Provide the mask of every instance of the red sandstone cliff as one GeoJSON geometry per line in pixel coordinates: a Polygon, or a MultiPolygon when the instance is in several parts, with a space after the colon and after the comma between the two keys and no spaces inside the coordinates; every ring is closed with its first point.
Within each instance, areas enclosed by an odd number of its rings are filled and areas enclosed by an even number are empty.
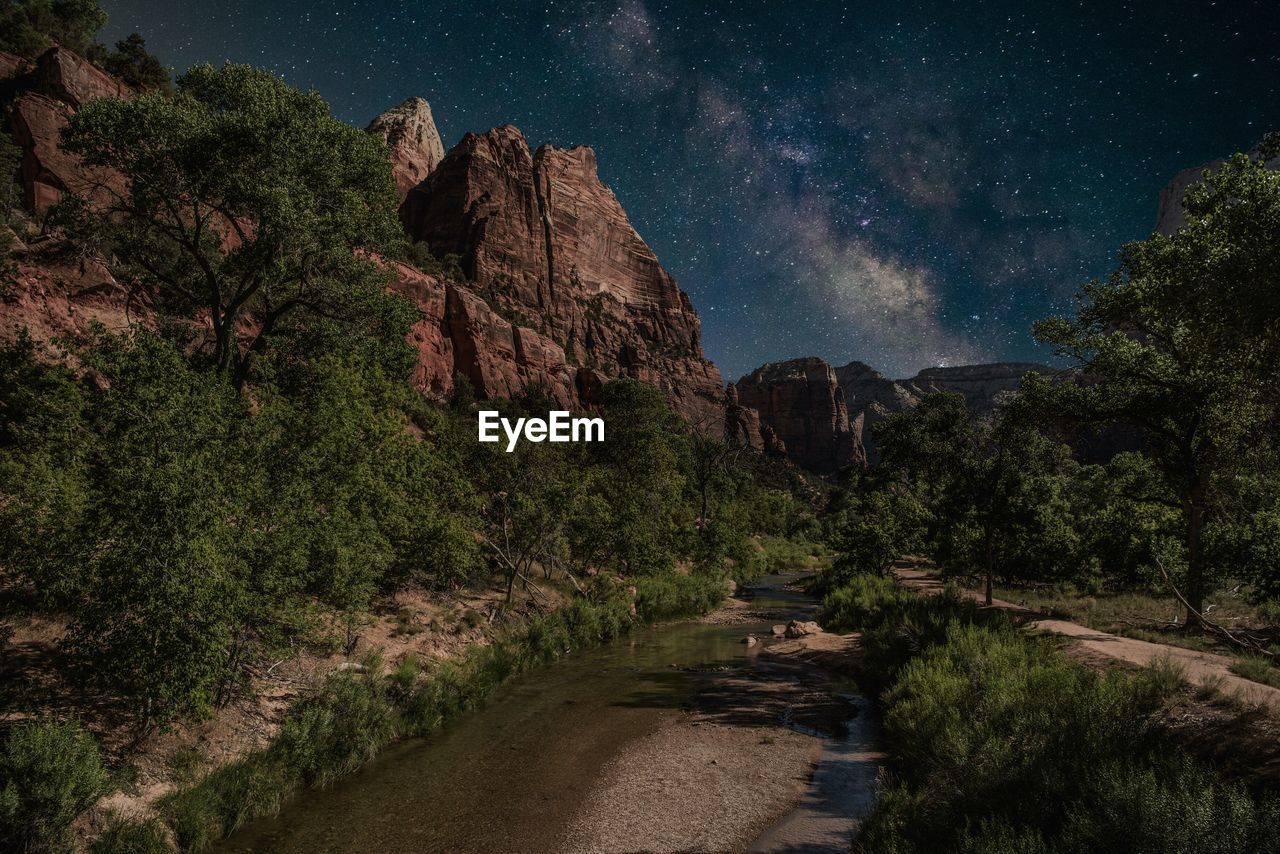
{"type": "Polygon", "coordinates": [[[401,104],[380,114],[366,127],[366,132],[381,137],[388,145],[393,172],[401,201],[418,184],[428,176],[444,157],[444,149],[429,103],[420,97],[412,97],[401,104]]]}
{"type": "MultiPolygon", "coordinates": [[[[480,398],[505,398],[534,387],[567,408],[589,408],[599,404],[601,386],[610,377],[631,377],[663,389],[675,408],[703,430],[764,451],[781,453],[782,442],[759,415],[725,394],[718,369],[701,354],[699,320],[689,301],[631,225],[615,195],[598,179],[594,154],[588,147],[530,149],[521,133],[510,126],[466,136],[446,157],[427,102],[413,98],[377,117],[366,130],[387,142],[393,172],[404,201],[402,216],[413,239],[426,240],[436,255],[461,255],[471,282],[451,283],[400,263],[394,288],[412,300],[422,313],[409,336],[418,353],[415,384],[437,400],[450,393],[455,375],[466,376],[480,398]]],[[[24,152],[20,177],[28,209],[42,212],[68,192],[111,181],[113,176],[92,172],[59,147],[59,134],[74,110],[92,97],[131,96],[129,87],[67,50],[55,47],[34,63],[0,54],[0,100],[7,104],[7,127],[24,152]]],[[[144,299],[130,299],[99,263],[83,264],[59,257],[59,242],[41,236],[38,247],[16,246],[20,275],[4,303],[0,332],[7,337],[26,325],[40,341],[84,330],[90,319],[103,319],[110,328],[151,319],[144,299]]]]}
{"type": "Polygon", "coordinates": [[[785,447],[787,456],[798,465],[820,474],[833,474],[851,463],[865,463],[865,456],[857,438],[852,431],[843,391],[831,366],[818,357],[809,357],[784,362],[767,364],[740,379],[736,385],[737,397],[743,405],[758,411],[762,423],[772,428],[785,447]]]}
{"type": "Polygon", "coordinates": [[[689,301],[632,226],[616,197],[597,177],[594,151],[581,145],[567,150],[545,145],[533,153],[518,128],[504,126],[482,134],[468,134],[406,198],[400,214],[412,239],[426,242],[435,255],[458,254],[472,287],[491,307],[495,315],[505,316],[560,348],[575,377],[574,389],[593,387],[602,377],[631,377],[662,388],[679,412],[716,430],[722,416],[722,382],[718,369],[702,356],[699,320],[689,301]]]}

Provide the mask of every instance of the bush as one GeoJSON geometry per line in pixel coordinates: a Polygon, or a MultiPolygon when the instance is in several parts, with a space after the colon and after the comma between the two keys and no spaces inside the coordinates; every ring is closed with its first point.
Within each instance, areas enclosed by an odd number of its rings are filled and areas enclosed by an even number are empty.
{"type": "MultiPolygon", "coordinates": [[[[1213,852],[1277,850],[1280,808],[1272,797],[1253,799],[1241,786],[1224,783],[1173,744],[1154,723],[1176,671],[1159,665],[1133,675],[1115,672],[1101,676],[1067,659],[1046,639],[1028,636],[1005,622],[980,623],[988,618],[982,612],[966,611],[951,597],[916,598],[916,605],[904,605],[888,594],[885,614],[862,615],[885,650],[893,646],[882,638],[912,632],[921,642],[892,649],[902,660],[883,699],[885,740],[893,757],[894,781],[866,822],[856,850],[882,852],[1055,852],[1126,851],[1213,852]]],[[[856,608],[873,597],[875,584],[847,593],[856,608]]]]}
{"type": "Polygon", "coordinates": [[[59,722],[50,718],[18,725],[11,733],[0,755],[0,840],[6,850],[33,852],[59,850],[67,846],[70,823],[108,789],[108,777],[93,737],[74,721],[59,722]]]}

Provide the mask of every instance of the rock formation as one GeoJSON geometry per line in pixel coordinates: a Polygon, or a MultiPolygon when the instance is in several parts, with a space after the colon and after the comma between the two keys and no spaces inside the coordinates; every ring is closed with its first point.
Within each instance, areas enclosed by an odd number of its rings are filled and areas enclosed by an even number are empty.
{"type": "MultiPolygon", "coordinates": [[[[1002,396],[1017,389],[1025,372],[1049,370],[1040,364],[1006,363],[926,369],[910,379],[890,380],[862,362],[855,361],[835,370],[820,358],[810,357],[763,366],[730,387],[734,402],[758,411],[761,432],[772,427],[791,461],[819,474],[831,474],[849,463],[874,464],[879,458],[871,427],[890,414],[911,409],[926,395],[937,392],[962,393],[970,411],[976,415],[992,415],[1002,396]]],[[[726,421],[733,421],[733,411],[730,407],[726,421]]]]}
{"type": "MultiPolygon", "coordinates": [[[[588,409],[600,405],[603,385],[611,377],[630,377],[663,389],[674,408],[709,435],[722,435],[763,452],[781,455],[783,443],[770,424],[724,389],[718,369],[701,354],[699,320],[689,301],[632,226],[614,194],[598,179],[594,152],[584,147],[530,149],[521,133],[510,126],[468,136],[445,156],[427,102],[412,98],[375,119],[367,130],[385,139],[403,202],[402,217],[413,238],[426,241],[436,255],[459,254],[470,281],[460,284],[399,264],[393,288],[411,299],[421,312],[409,336],[419,356],[413,381],[428,395],[441,400],[451,392],[456,376],[466,377],[480,399],[512,397],[527,389],[539,390],[565,409],[588,409]]],[[[0,88],[9,130],[23,150],[21,176],[27,208],[39,213],[67,193],[114,181],[112,175],[88,168],[59,147],[61,131],[75,110],[94,97],[131,96],[129,87],[64,48],[53,48],[34,63],[0,54],[0,68],[9,70],[0,88]]],[[[18,246],[18,285],[5,299],[2,333],[7,338],[26,325],[39,341],[84,330],[90,319],[104,320],[110,329],[152,320],[146,300],[126,293],[100,265],[61,261],[55,242],[35,248],[18,246]]]]}
{"type": "Polygon", "coordinates": [[[729,445],[735,447],[748,447],[772,457],[786,457],[786,446],[771,425],[762,422],[759,412],[740,403],[736,385],[732,382],[726,387],[724,407],[724,441],[729,445]]]}
{"type": "Polygon", "coordinates": [[[14,68],[15,75],[6,81],[5,98],[12,101],[8,110],[9,129],[23,153],[19,176],[23,189],[25,206],[32,211],[41,212],[53,205],[69,190],[84,192],[112,180],[110,173],[85,168],[79,159],[59,148],[60,134],[72,113],[89,100],[99,97],[130,97],[135,91],[123,82],[105,73],[74,53],[61,47],[53,47],[41,55],[33,67],[19,58],[8,55],[0,59],[0,66],[14,68]]]}
{"type": "Polygon", "coordinates": [[[546,144],[533,153],[521,132],[508,124],[481,134],[470,133],[448,153],[428,178],[408,193],[400,212],[411,239],[425,241],[435,255],[457,254],[473,290],[496,314],[560,347],[569,366],[603,377],[630,377],[662,388],[679,412],[713,432],[721,431],[723,393],[720,373],[701,353],[699,320],[688,299],[634,229],[615,196],[597,177],[595,153],[584,145],[563,150],[546,144]]]}
{"type": "Polygon", "coordinates": [[[444,148],[428,102],[420,97],[412,97],[401,104],[382,113],[369,124],[366,131],[383,139],[389,147],[393,173],[401,201],[430,174],[444,157],[444,148]]]}
{"type": "Polygon", "coordinates": [[[873,425],[890,414],[913,408],[926,395],[938,392],[958,393],[964,396],[967,408],[975,415],[986,416],[993,414],[1002,396],[1017,390],[1024,375],[1029,372],[1044,372],[1050,369],[1042,365],[1031,363],[998,363],[964,366],[928,368],[908,379],[894,380],[886,378],[865,364],[854,361],[837,370],[837,376],[844,393],[853,430],[864,449],[869,464],[879,460],[872,429],[873,425]]]}
{"type": "Polygon", "coordinates": [[[799,466],[819,474],[832,475],[851,463],[865,462],[865,455],[851,428],[844,393],[831,366],[818,357],[808,357],[784,362],[766,364],[740,379],[736,385],[737,396],[742,405],[757,410],[763,423],[771,427],[784,445],[788,457],[799,466]]]}

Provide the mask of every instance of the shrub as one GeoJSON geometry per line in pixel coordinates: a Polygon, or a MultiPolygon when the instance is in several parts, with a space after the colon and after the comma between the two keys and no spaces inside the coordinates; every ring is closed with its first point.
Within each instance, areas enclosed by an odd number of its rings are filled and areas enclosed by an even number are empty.
{"type": "Polygon", "coordinates": [[[1159,661],[1136,675],[1114,672],[1101,676],[1065,658],[1047,639],[1028,636],[1006,623],[979,624],[957,610],[957,603],[937,596],[898,610],[897,623],[884,619],[871,636],[883,636],[914,621],[924,642],[901,664],[885,698],[884,736],[894,758],[893,782],[867,821],[855,850],[882,852],[1056,852],[1125,851],[1216,852],[1277,850],[1280,808],[1271,796],[1254,799],[1241,786],[1224,783],[1169,741],[1153,721],[1171,687],[1182,683],[1182,670],[1159,661]],[[940,640],[932,635],[946,621],[940,640]]]}
{"type": "Polygon", "coordinates": [[[50,718],[18,725],[11,733],[0,755],[0,842],[8,851],[47,851],[65,848],[70,822],[108,789],[108,778],[93,737],[74,721],[59,722],[50,718]]]}

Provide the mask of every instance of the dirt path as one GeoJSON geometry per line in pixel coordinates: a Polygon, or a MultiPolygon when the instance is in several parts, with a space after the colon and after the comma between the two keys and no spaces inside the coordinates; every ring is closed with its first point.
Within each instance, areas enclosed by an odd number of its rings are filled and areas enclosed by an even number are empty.
{"type": "MultiPolygon", "coordinates": [[[[1072,638],[1079,646],[1090,653],[1139,666],[1145,666],[1155,659],[1165,658],[1183,667],[1191,684],[1220,679],[1222,691],[1236,694],[1245,702],[1264,705],[1280,712],[1280,690],[1237,676],[1229,671],[1233,660],[1227,656],[1145,641],[1107,633],[1068,621],[1045,618],[1037,612],[1014,603],[994,598],[992,607],[1031,619],[1029,626],[1072,638]]],[[[892,571],[903,585],[926,594],[934,594],[942,589],[943,583],[938,577],[918,569],[895,567],[892,571]]],[[[965,591],[972,599],[981,600],[983,596],[975,591],[965,591]]]]}

